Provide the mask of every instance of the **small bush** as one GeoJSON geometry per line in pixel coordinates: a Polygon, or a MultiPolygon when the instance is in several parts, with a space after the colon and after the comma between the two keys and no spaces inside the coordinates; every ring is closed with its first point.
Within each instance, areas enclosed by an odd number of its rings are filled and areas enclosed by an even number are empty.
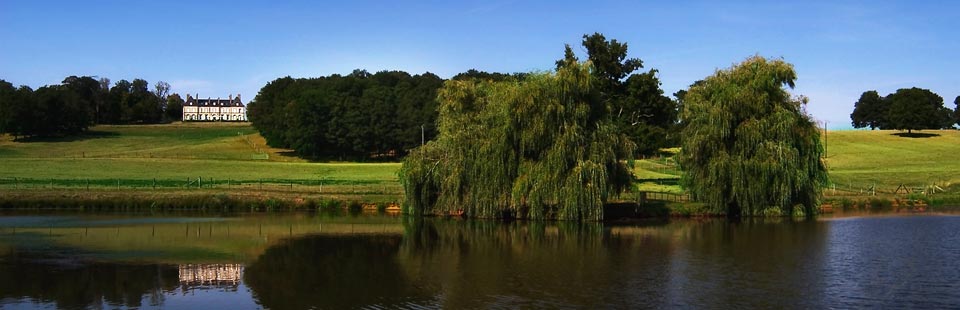
{"type": "Polygon", "coordinates": [[[361,202],[357,201],[350,201],[347,205],[349,211],[354,212],[358,212],[362,211],[363,205],[361,202]]]}
{"type": "Polygon", "coordinates": [[[321,202],[321,208],[327,210],[334,210],[342,208],[345,205],[342,201],[334,199],[327,199],[322,201],[321,202]]]}
{"type": "Polygon", "coordinates": [[[845,197],[840,199],[839,203],[838,203],[841,209],[841,210],[845,211],[852,210],[856,207],[856,203],[852,200],[848,198],[845,197]]]}
{"type": "Polygon", "coordinates": [[[705,204],[701,203],[670,203],[666,206],[670,209],[670,215],[673,216],[685,217],[700,216],[711,215],[708,209],[705,204]]]}
{"type": "Polygon", "coordinates": [[[871,198],[869,201],[869,209],[872,211],[887,211],[892,209],[892,204],[891,200],[887,199],[879,198],[871,198]]]}
{"type": "Polygon", "coordinates": [[[308,210],[312,210],[319,209],[319,204],[317,200],[313,199],[306,199],[304,203],[304,207],[308,210]]]}

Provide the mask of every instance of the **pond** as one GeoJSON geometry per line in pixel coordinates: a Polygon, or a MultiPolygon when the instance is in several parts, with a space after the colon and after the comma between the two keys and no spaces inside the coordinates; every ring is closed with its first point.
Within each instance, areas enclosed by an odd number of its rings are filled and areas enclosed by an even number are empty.
{"type": "Polygon", "coordinates": [[[448,219],[415,219],[386,216],[355,216],[312,214],[207,214],[185,213],[136,214],[44,213],[7,212],[0,215],[0,309],[71,309],[104,308],[171,309],[194,308],[254,309],[439,308],[960,308],[960,216],[882,216],[835,218],[796,222],[773,220],[732,223],[722,220],[680,220],[603,224],[472,221],[448,219]]]}

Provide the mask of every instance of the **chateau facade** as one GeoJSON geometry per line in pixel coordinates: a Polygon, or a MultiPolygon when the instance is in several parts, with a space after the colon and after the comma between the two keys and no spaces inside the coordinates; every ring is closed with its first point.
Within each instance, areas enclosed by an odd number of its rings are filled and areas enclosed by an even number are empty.
{"type": "Polygon", "coordinates": [[[214,99],[209,98],[205,99],[201,99],[193,97],[188,94],[183,107],[182,121],[234,121],[243,122],[247,121],[246,107],[243,103],[239,94],[234,98],[231,94],[227,99],[222,99],[218,98],[214,99]]]}

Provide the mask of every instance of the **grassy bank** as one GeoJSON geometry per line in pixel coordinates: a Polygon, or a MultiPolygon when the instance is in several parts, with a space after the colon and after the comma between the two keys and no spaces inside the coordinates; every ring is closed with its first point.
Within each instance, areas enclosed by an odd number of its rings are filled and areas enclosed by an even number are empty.
{"type": "MultiPolygon", "coordinates": [[[[203,197],[235,197],[243,201],[262,202],[273,197],[294,204],[325,199],[345,201],[398,202],[403,192],[397,178],[399,163],[310,162],[291,155],[290,150],[270,148],[248,123],[175,123],[166,125],[94,126],[86,136],[15,143],[10,136],[0,136],[0,197],[33,201],[122,201],[147,198],[202,197],[194,200],[205,201],[203,197]]],[[[830,131],[827,135],[827,163],[832,184],[824,193],[838,205],[843,200],[864,201],[875,195],[885,197],[934,194],[928,200],[931,206],[948,206],[960,203],[960,131],[923,131],[915,137],[904,137],[895,131],[830,131]]],[[[671,149],[660,156],[638,160],[634,173],[641,181],[635,189],[676,194],[668,197],[682,197],[683,189],[676,183],[681,173],[673,156],[679,150],[671,149]]],[[[677,209],[680,201],[672,201],[670,209],[677,209]]],[[[698,213],[684,209],[674,213],[698,213]]],[[[623,200],[636,199],[629,193],[623,200]]]]}

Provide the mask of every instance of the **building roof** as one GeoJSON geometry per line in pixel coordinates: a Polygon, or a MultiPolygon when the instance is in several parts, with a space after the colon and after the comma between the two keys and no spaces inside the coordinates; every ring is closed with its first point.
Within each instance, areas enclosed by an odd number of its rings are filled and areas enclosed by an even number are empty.
{"type": "Polygon", "coordinates": [[[199,106],[210,107],[214,106],[221,107],[246,107],[241,100],[240,94],[233,98],[232,94],[228,99],[222,99],[218,98],[214,99],[208,97],[207,99],[200,99],[187,95],[187,99],[184,105],[187,106],[199,106]]]}

